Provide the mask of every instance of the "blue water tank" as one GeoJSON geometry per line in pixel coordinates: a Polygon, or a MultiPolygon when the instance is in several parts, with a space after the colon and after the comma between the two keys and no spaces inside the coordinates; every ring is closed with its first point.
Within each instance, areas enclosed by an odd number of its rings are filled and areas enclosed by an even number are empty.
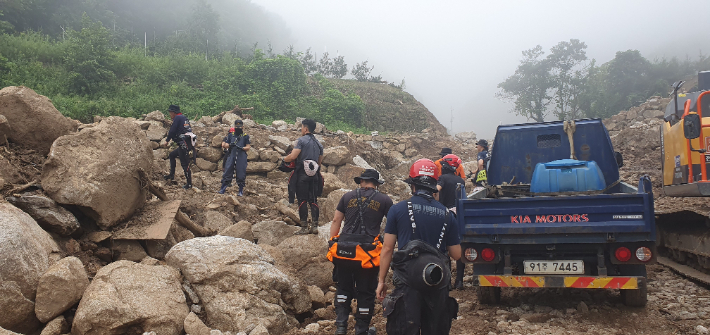
{"type": "Polygon", "coordinates": [[[597,191],[605,189],[606,183],[602,172],[596,162],[592,161],[581,161],[570,159],[563,159],[550,162],[537,164],[533,173],[530,189],[532,193],[582,192],[589,191],[597,191]]]}

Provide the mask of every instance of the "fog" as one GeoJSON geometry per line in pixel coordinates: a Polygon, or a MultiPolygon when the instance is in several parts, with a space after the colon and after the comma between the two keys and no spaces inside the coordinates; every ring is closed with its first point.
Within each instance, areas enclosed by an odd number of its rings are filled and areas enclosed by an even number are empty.
{"type": "Polygon", "coordinates": [[[521,51],[540,45],[546,50],[561,41],[576,38],[587,44],[587,56],[601,64],[612,59],[617,51],[637,49],[649,60],[664,57],[697,57],[700,51],[710,53],[710,22],[697,13],[710,13],[710,1],[609,0],[581,1],[545,1],[391,0],[251,0],[282,17],[289,28],[297,50],[304,50],[309,47],[320,55],[324,52],[343,54],[349,66],[367,59],[375,67],[372,73],[397,84],[404,78],[407,91],[420,101],[449,129],[453,113],[453,132],[474,131],[481,137],[492,138],[497,125],[524,122],[526,118],[513,115],[511,103],[499,101],[495,96],[498,84],[514,72],[521,58],[521,51]]]}

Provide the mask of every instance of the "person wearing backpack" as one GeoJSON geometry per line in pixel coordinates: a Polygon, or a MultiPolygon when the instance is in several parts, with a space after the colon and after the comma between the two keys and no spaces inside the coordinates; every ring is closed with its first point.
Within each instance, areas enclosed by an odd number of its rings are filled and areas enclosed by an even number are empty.
{"type": "Polygon", "coordinates": [[[393,206],[388,213],[381,256],[378,283],[376,294],[378,299],[383,300],[383,314],[387,319],[387,335],[449,335],[451,323],[458,313],[458,304],[454,298],[449,297],[449,291],[451,275],[448,263],[448,257],[457,260],[461,258],[461,251],[458,225],[454,215],[433,197],[437,190],[438,172],[434,162],[427,159],[420,159],[411,166],[408,181],[411,187],[412,197],[393,206]],[[387,290],[386,277],[391,264],[394,273],[393,278],[394,290],[389,296],[385,297],[387,290]],[[398,252],[393,250],[398,243],[398,252]]]}
{"type": "Polygon", "coordinates": [[[284,158],[284,162],[289,163],[295,161],[295,167],[288,184],[293,186],[298,203],[299,218],[301,223],[302,229],[294,234],[300,235],[303,234],[318,234],[319,209],[316,198],[322,194],[323,180],[320,172],[320,168],[323,157],[323,145],[313,136],[316,126],[315,120],[306,119],[302,121],[301,130],[302,135],[297,141],[291,153],[284,158]],[[312,222],[308,223],[308,209],[310,206],[312,222]]]}
{"type": "Polygon", "coordinates": [[[367,169],[358,177],[353,178],[360,187],[343,195],[338,203],[330,229],[330,246],[327,258],[335,265],[334,275],[337,285],[335,306],[336,316],[336,335],[343,335],[347,333],[347,324],[351,309],[351,302],[354,297],[357,301],[357,309],[355,315],[355,335],[361,335],[368,334],[370,323],[374,312],[375,300],[375,291],[377,287],[377,277],[379,272],[380,254],[382,243],[380,232],[382,220],[387,214],[393,203],[389,196],[379,192],[377,188],[382,184],[379,173],[373,169],[367,169]]]}
{"type": "Polygon", "coordinates": [[[176,158],[179,158],[186,179],[186,183],[182,188],[187,189],[192,188],[191,170],[189,166],[190,160],[189,154],[190,150],[193,145],[193,139],[194,135],[188,118],[183,115],[180,111],[180,107],[176,105],[170,105],[168,109],[169,114],[172,121],[172,125],[168,133],[166,141],[163,145],[167,147],[170,140],[177,144],[178,148],[174,150],[169,154],[170,164],[170,174],[163,177],[167,180],[174,180],[176,164],[176,158]]]}
{"type": "Polygon", "coordinates": [[[223,195],[231,184],[235,172],[238,188],[239,186],[238,196],[243,196],[243,191],[245,186],[247,163],[247,153],[250,149],[250,137],[243,132],[243,121],[239,119],[234,121],[234,126],[223,140],[222,144],[222,148],[228,150],[227,154],[224,158],[225,163],[223,176],[221,182],[221,187],[218,193],[223,195]]]}

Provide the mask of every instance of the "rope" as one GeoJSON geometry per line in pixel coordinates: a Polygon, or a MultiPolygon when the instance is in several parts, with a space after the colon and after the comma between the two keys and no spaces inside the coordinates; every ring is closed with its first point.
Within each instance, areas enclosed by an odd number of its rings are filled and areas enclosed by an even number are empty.
{"type": "Polygon", "coordinates": [[[577,159],[575,154],[574,145],[574,140],[573,136],[575,131],[576,131],[576,125],[573,119],[569,121],[564,121],[564,123],[563,128],[568,137],[570,145],[570,153],[571,151],[570,158],[573,159],[577,159]]]}

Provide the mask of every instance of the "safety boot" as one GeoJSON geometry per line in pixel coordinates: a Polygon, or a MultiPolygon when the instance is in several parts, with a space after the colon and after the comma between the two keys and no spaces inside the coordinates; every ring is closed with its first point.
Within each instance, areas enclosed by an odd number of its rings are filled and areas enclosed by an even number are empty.
{"type": "Polygon", "coordinates": [[[293,234],[295,235],[305,235],[310,233],[310,223],[303,223],[302,221],[303,226],[301,226],[301,230],[298,231],[293,234]]]}
{"type": "Polygon", "coordinates": [[[309,226],[309,233],[312,234],[318,235],[319,233],[318,229],[319,227],[318,221],[314,221],[316,222],[312,222],[309,226]]]}
{"type": "Polygon", "coordinates": [[[165,175],[162,177],[166,180],[174,180],[174,175],[172,175],[168,174],[170,175],[165,175]]]}
{"type": "Polygon", "coordinates": [[[243,191],[244,187],[243,185],[239,185],[239,189],[238,194],[239,197],[243,197],[243,191]]]}
{"type": "Polygon", "coordinates": [[[463,290],[464,288],[463,282],[457,279],[454,284],[454,289],[457,290],[463,290]]]}
{"type": "Polygon", "coordinates": [[[188,190],[192,188],[192,184],[185,184],[183,187],[183,189],[188,190]]]}

